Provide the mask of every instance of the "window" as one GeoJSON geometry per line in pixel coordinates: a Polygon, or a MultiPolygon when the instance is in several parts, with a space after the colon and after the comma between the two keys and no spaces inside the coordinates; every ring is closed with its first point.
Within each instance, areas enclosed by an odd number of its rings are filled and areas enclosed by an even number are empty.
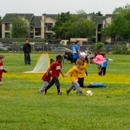
{"type": "Polygon", "coordinates": [[[35,35],[41,35],[41,28],[35,28],[35,35]]]}
{"type": "Polygon", "coordinates": [[[9,30],[10,28],[10,24],[9,23],[5,23],[5,30],[9,30]]]}
{"type": "Polygon", "coordinates": [[[34,26],[30,26],[30,31],[33,31],[34,28],[32,27],[34,26]]]}
{"type": "Polygon", "coordinates": [[[52,25],[52,23],[48,23],[44,26],[46,26],[45,29],[47,31],[51,31],[52,25]]]}
{"type": "Polygon", "coordinates": [[[46,39],[51,39],[52,38],[52,34],[46,34],[46,39]]]}
{"type": "Polygon", "coordinates": [[[34,34],[32,33],[30,33],[30,38],[34,38],[34,34]]]}
{"type": "Polygon", "coordinates": [[[5,38],[10,38],[10,33],[5,33],[5,38]]]}

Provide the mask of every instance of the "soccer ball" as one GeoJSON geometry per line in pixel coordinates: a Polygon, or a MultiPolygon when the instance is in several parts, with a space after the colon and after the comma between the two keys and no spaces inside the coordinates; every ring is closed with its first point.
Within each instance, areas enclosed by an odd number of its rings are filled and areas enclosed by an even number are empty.
{"type": "Polygon", "coordinates": [[[87,90],[86,93],[87,96],[92,96],[93,94],[94,93],[90,90],[87,90]]]}

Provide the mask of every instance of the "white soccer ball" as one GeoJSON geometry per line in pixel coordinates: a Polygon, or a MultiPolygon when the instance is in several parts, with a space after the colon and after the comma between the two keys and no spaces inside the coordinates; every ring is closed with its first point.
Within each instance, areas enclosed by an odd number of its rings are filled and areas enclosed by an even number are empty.
{"type": "Polygon", "coordinates": [[[94,93],[90,90],[87,90],[86,93],[87,96],[92,96],[93,94],[94,93]]]}

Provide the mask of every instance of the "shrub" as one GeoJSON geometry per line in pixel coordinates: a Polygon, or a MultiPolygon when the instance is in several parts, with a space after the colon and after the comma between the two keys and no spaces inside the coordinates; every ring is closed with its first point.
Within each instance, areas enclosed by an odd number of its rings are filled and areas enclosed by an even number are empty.
{"type": "Polygon", "coordinates": [[[117,45],[114,49],[113,54],[130,54],[130,52],[126,46],[127,45],[123,45],[119,46],[117,43],[117,45]]]}
{"type": "Polygon", "coordinates": [[[104,43],[100,42],[95,45],[96,49],[96,51],[102,51],[102,49],[104,45],[104,43]]]}

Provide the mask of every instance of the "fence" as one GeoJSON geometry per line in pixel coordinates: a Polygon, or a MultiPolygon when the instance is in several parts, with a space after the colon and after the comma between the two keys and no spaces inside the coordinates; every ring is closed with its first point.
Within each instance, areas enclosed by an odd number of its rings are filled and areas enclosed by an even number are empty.
{"type": "MultiPolygon", "coordinates": [[[[51,51],[49,52],[53,51],[54,48],[61,47],[65,47],[71,49],[72,49],[73,44],[70,44],[66,46],[64,46],[60,44],[49,44],[47,45],[43,43],[34,43],[36,44],[31,44],[32,48],[33,53],[34,52],[38,52],[41,51],[39,52],[46,51],[46,52],[51,51]]],[[[10,52],[21,52],[22,50],[23,44],[9,43],[5,43],[4,42],[3,47],[7,48],[7,51],[10,52]]],[[[124,46],[124,44],[119,45],[115,44],[107,44],[103,46],[102,50],[107,53],[111,52],[118,46],[119,48],[123,48],[124,46]]],[[[86,49],[88,49],[93,52],[97,51],[96,50],[96,48],[95,44],[89,44],[85,45],[82,45],[81,48],[84,52],[86,49]]]]}

